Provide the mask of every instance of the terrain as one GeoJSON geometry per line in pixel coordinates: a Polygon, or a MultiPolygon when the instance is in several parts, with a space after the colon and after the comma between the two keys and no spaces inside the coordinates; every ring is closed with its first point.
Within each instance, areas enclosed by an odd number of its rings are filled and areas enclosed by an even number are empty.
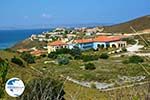
{"type": "Polygon", "coordinates": [[[135,30],[136,28],[136,31],[142,31],[148,29],[150,29],[150,17],[148,14],[147,16],[141,17],[127,22],[123,23],[110,26],[104,26],[104,28],[103,32],[108,32],[113,33],[111,32],[116,33],[133,33],[133,31],[130,27],[132,26],[135,30]]]}
{"type": "MultiPolygon", "coordinates": [[[[14,50],[21,48],[29,48],[36,47],[40,48],[46,46],[47,42],[31,41],[27,39],[22,42],[17,44],[10,50],[0,50],[0,57],[8,60],[10,66],[8,72],[7,79],[14,77],[17,77],[23,80],[27,84],[31,80],[38,78],[42,78],[50,76],[57,79],[59,77],[63,78],[64,83],[65,97],[66,100],[110,100],[108,99],[117,100],[127,100],[129,99],[134,100],[145,99],[148,95],[150,91],[150,81],[149,83],[150,75],[150,56],[145,54],[150,53],[150,33],[144,33],[143,31],[150,29],[150,16],[145,16],[138,19],[133,20],[128,22],[112,26],[105,27],[104,32],[125,33],[132,33],[131,40],[127,40],[128,44],[126,48],[130,51],[118,52],[117,53],[117,49],[113,48],[102,49],[97,51],[89,50],[82,52],[83,55],[90,56],[89,59],[93,57],[98,57],[104,53],[108,54],[109,58],[105,59],[99,58],[95,60],[84,61],[83,59],[76,59],[70,54],[61,53],[56,55],[59,57],[69,57],[69,63],[60,65],[56,59],[50,58],[47,54],[43,56],[35,57],[35,63],[29,64],[21,58],[19,53],[14,50]],[[11,59],[15,56],[22,60],[24,64],[24,67],[19,66],[11,62],[11,59]],[[143,62],[131,63],[127,62],[132,56],[137,54],[139,58],[143,62]],[[96,82],[100,83],[113,84],[113,86],[105,88],[97,89],[96,82]],[[85,65],[89,63],[93,63],[96,69],[89,70],[85,69],[85,65]],[[134,27],[137,31],[141,33],[140,35],[136,34],[134,36],[133,31],[130,26],[134,27]],[[142,48],[138,48],[139,45],[142,48]],[[141,56],[142,53],[145,56],[141,56]],[[77,79],[77,82],[73,81],[77,79]],[[83,84],[87,84],[84,87],[83,84]],[[90,86],[88,84],[89,82],[90,86]]],[[[5,92],[5,100],[13,100],[14,98],[9,97],[5,92]]],[[[136,62],[133,57],[131,61],[136,62]]]]}

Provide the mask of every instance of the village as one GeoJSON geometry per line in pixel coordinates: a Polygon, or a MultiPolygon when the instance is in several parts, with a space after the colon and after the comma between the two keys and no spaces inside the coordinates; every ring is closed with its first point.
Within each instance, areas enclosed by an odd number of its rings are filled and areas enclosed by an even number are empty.
{"type": "MultiPolygon", "coordinates": [[[[72,29],[68,28],[57,28],[51,31],[45,32],[41,32],[43,33],[37,35],[33,34],[25,42],[29,41],[30,44],[37,42],[35,46],[31,46],[27,48],[18,48],[15,52],[20,55],[21,59],[23,59],[30,64],[31,69],[35,70],[36,72],[48,74],[51,73],[56,74],[70,82],[72,82],[81,86],[90,88],[94,87],[99,90],[104,91],[110,90],[118,86],[123,87],[134,86],[134,84],[141,84],[145,83],[147,79],[149,74],[145,68],[141,71],[141,68],[135,66],[148,66],[148,61],[144,57],[149,57],[149,49],[147,45],[142,44],[142,40],[136,35],[142,35],[147,36],[150,32],[140,32],[135,34],[134,32],[129,34],[127,33],[107,33],[103,32],[104,28],[100,27],[88,28],[76,28],[72,29]],[[143,65],[139,65],[139,63],[144,63],[143,65]],[[145,69],[147,74],[146,75],[142,73],[145,73],[145,69]],[[39,44],[44,43],[44,46],[39,44]],[[140,73],[138,73],[139,71],[140,69],[140,73]]],[[[14,59],[18,59],[15,56],[14,59]]],[[[26,47],[28,46],[23,46],[26,47]]]]}
{"type": "Polygon", "coordinates": [[[76,28],[72,29],[62,28],[57,28],[50,32],[44,32],[38,35],[34,35],[34,34],[30,37],[28,38],[32,41],[46,42],[48,44],[45,46],[40,48],[43,48],[41,49],[37,49],[36,47],[28,48],[21,48],[16,51],[21,52],[27,51],[31,53],[32,55],[37,56],[55,51],[58,49],[65,48],[72,49],[75,47],[77,47],[83,51],[91,49],[95,50],[95,51],[99,49],[100,48],[115,48],[120,50],[122,48],[126,48],[127,44],[127,41],[122,40],[130,37],[131,38],[133,36],[128,36],[128,34],[120,33],[115,34],[113,33],[103,33],[103,28],[99,27],[93,28],[88,28],[82,27],[84,28],[76,28]]]}

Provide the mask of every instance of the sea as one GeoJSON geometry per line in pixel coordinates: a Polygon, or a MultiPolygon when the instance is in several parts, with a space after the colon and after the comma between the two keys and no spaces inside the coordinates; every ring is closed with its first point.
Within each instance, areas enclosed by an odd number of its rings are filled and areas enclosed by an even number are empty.
{"type": "Polygon", "coordinates": [[[16,43],[20,42],[29,37],[33,34],[41,34],[42,32],[46,32],[51,30],[53,29],[25,29],[23,30],[0,30],[0,49],[4,49],[9,48],[16,44],[16,43]]]}

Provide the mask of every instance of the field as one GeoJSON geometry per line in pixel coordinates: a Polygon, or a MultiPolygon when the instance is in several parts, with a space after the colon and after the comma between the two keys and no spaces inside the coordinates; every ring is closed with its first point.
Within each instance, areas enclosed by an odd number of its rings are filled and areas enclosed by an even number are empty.
{"type": "MultiPolygon", "coordinates": [[[[37,60],[37,63],[32,65],[35,68],[44,73],[54,73],[58,75],[62,75],[66,77],[69,76],[75,79],[89,81],[93,81],[104,82],[109,83],[114,82],[118,80],[118,76],[126,76],[131,77],[142,76],[146,76],[148,77],[147,73],[145,73],[145,72],[140,65],[136,64],[123,64],[122,62],[126,59],[128,59],[127,55],[122,57],[110,57],[109,59],[105,60],[101,59],[94,61],[89,61],[95,64],[96,68],[96,69],[92,71],[90,70],[85,70],[82,68],[86,62],[84,62],[81,60],[71,60],[69,64],[67,65],[61,65],[61,66],[57,64],[53,63],[53,60],[46,58],[44,58],[37,60]],[[52,61],[52,63],[46,64],[44,64],[44,61],[52,61]]],[[[148,71],[150,71],[149,62],[145,60],[145,62],[143,63],[148,71]]]]}
{"type": "MultiPolygon", "coordinates": [[[[96,70],[91,71],[82,69],[82,66],[86,63],[81,60],[71,60],[69,64],[67,65],[61,65],[55,64],[53,60],[46,57],[42,57],[37,59],[35,64],[32,64],[28,65],[24,62],[26,66],[27,67],[23,68],[12,63],[10,63],[10,67],[9,72],[7,78],[16,77],[20,78],[26,83],[31,80],[35,78],[50,76],[62,76],[62,75],[66,77],[69,76],[75,79],[89,81],[94,81],[110,83],[114,83],[118,80],[119,80],[118,76],[126,76],[131,77],[142,76],[146,76],[146,77],[145,81],[149,79],[149,77],[145,71],[140,65],[136,64],[123,64],[122,61],[129,58],[127,57],[129,56],[118,57],[114,57],[113,56],[106,60],[101,59],[94,61],[90,61],[95,64],[96,68],[96,70]],[[45,64],[44,61],[52,61],[52,63],[45,64]]],[[[130,97],[139,98],[139,97],[143,98],[147,92],[147,88],[143,88],[148,86],[149,85],[137,86],[129,88],[125,88],[121,90],[115,90],[107,92],[101,92],[96,89],[92,88],[88,88],[80,86],[71,82],[67,81],[64,85],[65,90],[66,94],[65,97],[67,100],[71,100],[72,98],[76,98],[76,100],[103,100],[107,100],[111,98],[114,98],[114,100],[117,98],[123,98],[119,95],[123,95],[124,100],[125,100],[130,97]],[[140,91],[135,91],[138,89],[140,91]]],[[[19,57],[19,54],[10,52],[8,51],[0,51],[0,57],[3,58],[8,59],[9,62],[11,62],[11,57],[15,56],[19,57]]],[[[148,71],[150,72],[150,67],[149,63],[145,58],[145,62],[143,64],[148,71]]],[[[124,83],[124,85],[129,85],[130,83],[126,82],[128,83],[124,83]]],[[[6,95],[6,99],[10,99],[11,98],[6,95]]],[[[89,52],[85,52],[85,54],[87,54],[91,52],[90,50],[89,52]]],[[[95,53],[99,54],[101,53],[97,52],[95,53]]]]}

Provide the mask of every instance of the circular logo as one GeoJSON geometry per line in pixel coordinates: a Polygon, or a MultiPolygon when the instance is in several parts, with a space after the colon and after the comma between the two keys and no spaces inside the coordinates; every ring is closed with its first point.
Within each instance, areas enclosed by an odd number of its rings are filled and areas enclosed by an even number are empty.
{"type": "Polygon", "coordinates": [[[18,78],[12,78],[10,79],[6,82],[5,89],[8,95],[12,96],[13,97],[20,97],[18,96],[22,95],[23,91],[24,93],[25,87],[23,81],[18,78]]]}

